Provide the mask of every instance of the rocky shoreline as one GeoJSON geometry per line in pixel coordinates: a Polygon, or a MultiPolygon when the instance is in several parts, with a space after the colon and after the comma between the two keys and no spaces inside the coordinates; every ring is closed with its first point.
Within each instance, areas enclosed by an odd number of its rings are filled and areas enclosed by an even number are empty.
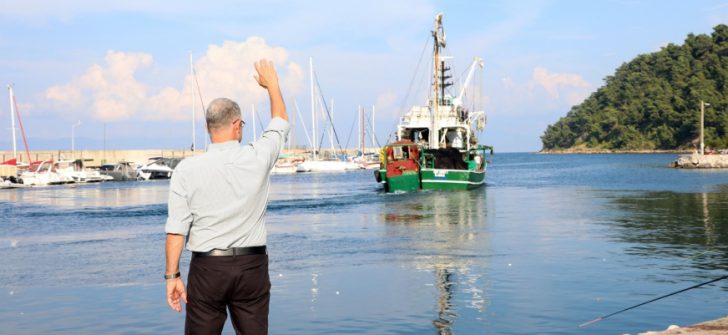
{"type": "Polygon", "coordinates": [[[711,169],[728,168],[728,155],[702,155],[695,153],[690,155],[682,155],[675,161],[671,163],[671,166],[676,168],[691,169],[711,169]]]}
{"type": "Polygon", "coordinates": [[[692,152],[688,150],[609,150],[595,149],[575,148],[570,149],[548,150],[542,150],[537,153],[544,154],[688,154],[692,152]]]}
{"type": "Polygon", "coordinates": [[[639,335],[709,335],[728,334],[728,316],[722,318],[685,327],[674,326],[674,325],[663,331],[652,331],[641,333],[639,335]]]}

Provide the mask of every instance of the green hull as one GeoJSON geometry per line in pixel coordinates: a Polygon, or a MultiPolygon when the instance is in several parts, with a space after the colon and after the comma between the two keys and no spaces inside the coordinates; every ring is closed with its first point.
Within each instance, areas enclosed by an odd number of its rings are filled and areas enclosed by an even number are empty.
{"type": "Polygon", "coordinates": [[[379,170],[380,176],[386,192],[394,193],[397,192],[406,192],[419,189],[432,190],[465,190],[478,188],[485,184],[485,170],[481,171],[468,170],[422,169],[419,174],[410,174],[390,178],[386,178],[385,174],[385,170],[379,170]]]}
{"type": "Polygon", "coordinates": [[[404,192],[416,190],[421,188],[420,179],[419,175],[415,173],[405,174],[399,176],[387,178],[386,177],[387,185],[388,192],[404,192]]]}
{"type": "Polygon", "coordinates": [[[481,171],[467,170],[424,169],[422,169],[420,173],[421,177],[422,189],[443,190],[462,190],[478,188],[485,184],[485,170],[481,171]]]}

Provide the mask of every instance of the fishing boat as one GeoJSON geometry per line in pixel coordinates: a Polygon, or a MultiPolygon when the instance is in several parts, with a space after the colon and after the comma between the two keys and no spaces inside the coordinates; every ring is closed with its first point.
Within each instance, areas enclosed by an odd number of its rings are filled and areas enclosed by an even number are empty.
{"type": "MultiPolygon", "coordinates": [[[[396,141],[385,145],[381,150],[382,157],[380,167],[375,173],[375,179],[383,184],[385,192],[404,192],[422,189],[471,189],[483,186],[488,162],[485,155],[493,153],[492,147],[479,144],[476,133],[483,130],[486,120],[484,111],[473,111],[481,106],[476,106],[475,101],[468,104],[463,103],[476,69],[483,69],[483,59],[476,57],[472,62],[460,89],[455,96],[447,89],[453,84],[447,80],[451,78],[445,61],[452,57],[444,57],[442,53],[446,45],[444,29],[442,23],[443,14],[436,15],[432,36],[434,40],[432,64],[432,89],[429,93],[430,97],[424,106],[412,106],[409,110],[399,121],[396,133],[396,141]]],[[[473,92],[470,100],[478,100],[482,95],[473,92]]]]}

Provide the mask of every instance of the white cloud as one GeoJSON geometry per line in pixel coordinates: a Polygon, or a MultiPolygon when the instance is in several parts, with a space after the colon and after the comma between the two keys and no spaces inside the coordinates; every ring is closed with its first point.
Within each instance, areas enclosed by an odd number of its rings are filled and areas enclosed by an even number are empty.
{"type": "Polygon", "coordinates": [[[64,85],[50,87],[46,91],[46,98],[54,102],[59,109],[70,111],[75,114],[90,110],[97,119],[108,121],[124,120],[130,118],[141,105],[146,95],[146,86],[135,79],[134,75],[140,68],[151,65],[153,60],[151,55],[144,53],[128,53],[112,51],[108,51],[105,59],[107,67],[103,67],[97,64],[93,65],[81,76],[64,85]]]}
{"type": "Polygon", "coordinates": [[[376,100],[376,104],[377,108],[384,109],[389,109],[393,108],[396,101],[397,101],[398,97],[394,92],[389,91],[379,95],[376,100]]]}
{"type": "Polygon", "coordinates": [[[532,91],[537,88],[541,88],[545,90],[550,98],[556,100],[560,99],[562,95],[566,95],[567,102],[571,104],[577,103],[587,95],[591,85],[578,74],[560,73],[551,72],[543,67],[536,67],[533,71],[533,77],[529,84],[529,89],[532,91]]]}
{"type": "MultiPolygon", "coordinates": [[[[182,88],[166,87],[154,90],[137,79],[135,73],[153,64],[152,55],[141,53],[129,53],[108,51],[104,65],[95,64],[89,67],[85,73],[66,84],[48,88],[45,95],[55,108],[73,114],[88,114],[97,119],[104,121],[115,121],[133,118],[151,120],[183,120],[189,118],[191,99],[191,95],[196,86],[191,73],[180,81],[182,88]]],[[[205,55],[195,62],[197,77],[205,104],[217,97],[228,97],[236,101],[244,108],[254,103],[262,103],[267,101],[267,95],[254,79],[254,62],[262,58],[270,59],[278,67],[280,84],[286,97],[296,93],[301,89],[304,75],[300,66],[292,62],[288,62],[288,52],[283,48],[270,46],[260,37],[251,37],[242,42],[227,41],[220,45],[210,44],[205,55]]],[[[197,92],[195,106],[199,110],[200,104],[197,92]]]]}

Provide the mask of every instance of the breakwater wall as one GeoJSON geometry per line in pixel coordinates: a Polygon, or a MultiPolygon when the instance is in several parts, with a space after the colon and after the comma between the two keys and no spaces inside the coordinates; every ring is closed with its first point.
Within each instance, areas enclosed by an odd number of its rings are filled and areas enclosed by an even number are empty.
{"type": "Polygon", "coordinates": [[[676,161],[672,162],[671,166],[676,168],[693,169],[705,169],[728,168],[728,155],[702,155],[695,153],[690,155],[681,155],[676,161]]]}
{"type": "MultiPolygon", "coordinates": [[[[30,155],[30,161],[57,160],[71,160],[80,159],[84,160],[86,166],[93,167],[97,167],[107,163],[112,163],[123,161],[144,164],[148,162],[149,158],[156,157],[184,158],[202,154],[204,150],[192,151],[188,149],[146,149],[142,150],[78,150],[74,151],[66,150],[50,150],[30,151],[29,155],[24,151],[17,151],[18,163],[27,163],[30,155]]],[[[0,163],[7,161],[14,158],[13,151],[0,151],[0,163]]],[[[284,150],[283,154],[300,155],[311,154],[303,149],[291,149],[289,150],[284,150]]],[[[332,149],[319,150],[319,156],[323,158],[335,155],[332,149]]],[[[359,149],[346,149],[342,151],[349,155],[356,155],[359,149]]],[[[368,152],[379,152],[378,149],[371,148],[364,151],[368,152]]],[[[340,149],[335,152],[341,156],[342,152],[340,149]]]]}
{"type": "MultiPolygon", "coordinates": [[[[145,150],[78,150],[74,151],[66,150],[52,150],[30,151],[29,153],[18,151],[17,155],[18,163],[27,163],[30,155],[30,161],[55,160],[53,161],[64,160],[81,159],[85,161],[85,165],[91,167],[100,166],[107,163],[113,163],[121,161],[140,163],[146,163],[151,157],[188,157],[203,153],[203,151],[198,151],[167,149],[149,149],[145,150]]],[[[12,159],[14,156],[12,151],[0,151],[0,163],[12,159]]]]}

